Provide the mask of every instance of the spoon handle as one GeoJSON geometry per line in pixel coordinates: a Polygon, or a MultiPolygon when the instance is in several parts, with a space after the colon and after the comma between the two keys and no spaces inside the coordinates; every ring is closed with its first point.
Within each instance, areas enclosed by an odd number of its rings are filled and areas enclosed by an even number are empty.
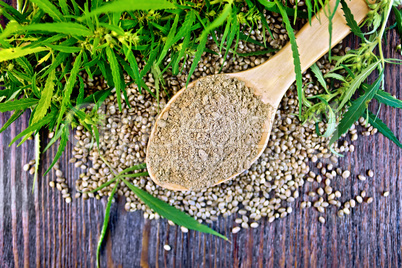
{"type": "MultiPolygon", "coordinates": [[[[237,77],[246,82],[247,86],[256,89],[256,95],[261,95],[263,101],[277,107],[287,90],[295,80],[293,57],[290,42],[284,48],[268,61],[257,67],[244,72],[232,74],[237,77]]],[[[305,71],[326,53],[329,51],[329,19],[322,9],[311,21],[311,25],[307,23],[296,35],[296,40],[299,52],[302,72],[305,71]]],[[[331,48],[340,42],[344,37],[350,33],[350,29],[346,22],[343,11],[341,9],[341,3],[338,8],[332,20],[332,31],[331,48]]],[[[348,6],[356,21],[360,24],[368,13],[369,9],[365,0],[346,0],[348,6]]],[[[336,0],[332,0],[328,2],[333,12],[336,0]]]]}

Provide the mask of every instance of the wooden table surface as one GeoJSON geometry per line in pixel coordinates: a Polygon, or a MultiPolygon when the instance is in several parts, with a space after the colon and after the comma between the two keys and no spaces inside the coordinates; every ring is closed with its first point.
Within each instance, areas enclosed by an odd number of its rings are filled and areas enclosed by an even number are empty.
{"type": "MultiPolygon", "coordinates": [[[[340,165],[351,170],[353,175],[361,174],[371,167],[375,172],[375,177],[364,182],[357,180],[354,175],[349,179],[336,179],[334,189],[342,189],[342,202],[352,198],[365,189],[374,199],[373,204],[363,204],[354,209],[351,215],[341,219],[337,217],[335,209],[329,209],[326,215],[326,225],[318,222],[318,211],[311,209],[303,210],[299,209],[300,202],[307,199],[306,194],[311,188],[311,183],[306,183],[301,196],[295,203],[293,213],[283,219],[270,223],[266,219],[262,219],[257,229],[242,230],[237,234],[230,233],[236,215],[226,219],[221,218],[210,227],[228,236],[232,243],[211,236],[192,231],[184,235],[177,227],[169,226],[166,220],[149,221],[144,219],[141,212],[126,213],[123,199],[113,205],[107,238],[101,252],[101,267],[295,267],[402,267],[402,237],[401,232],[402,194],[402,150],[380,134],[373,137],[362,138],[355,143],[356,151],[340,159],[340,165]],[[390,190],[389,198],[381,196],[384,190],[390,190]],[[167,243],[173,248],[168,252],[162,248],[167,243]]],[[[34,157],[34,144],[31,140],[17,148],[8,145],[12,138],[27,126],[28,114],[17,121],[6,131],[0,135],[0,267],[94,267],[97,241],[103,220],[106,201],[73,199],[72,204],[66,204],[58,191],[49,187],[48,182],[55,179],[54,173],[41,177],[32,191],[33,177],[22,170],[22,166],[34,157]]],[[[396,134],[402,141],[401,111],[383,106],[379,116],[396,134]]],[[[386,91],[401,98],[401,66],[388,66],[386,73],[386,91]]],[[[68,161],[73,144],[69,143],[61,159],[61,166],[71,187],[80,173],[68,161]]],[[[392,49],[400,42],[395,33],[389,33],[385,57],[401,57],[392,49]]],[[[56,152],[55,147],[43,156],[43,167],[48,167],[56,152]]],[[[9,118],[10,113],[0,114],[0,127],[9,118]]]]}

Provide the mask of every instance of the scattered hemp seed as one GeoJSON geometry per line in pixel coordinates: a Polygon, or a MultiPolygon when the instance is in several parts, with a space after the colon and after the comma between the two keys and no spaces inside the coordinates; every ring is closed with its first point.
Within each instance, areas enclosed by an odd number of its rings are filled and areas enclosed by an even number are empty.
{"type": "Polygon", "coordinates": [[[362,203],[363,202],[363,198],[360,196],[356,196],[356,200],[358,203],[362,203]]]}
{"type": "Polygon", "coordinates": [[[324,217],[321,216],[318,218],[321,223],[324,224],[326,222],[324,217]]]}
{"type": "Polygon", "coordinates": [[[368,199],[367,197],[366,203],[370,204],[371,203],[372,203],[374,199],[372,198],[374,197],[369,197],[368,199]]]}
{"type": "Polygon", "coordinates": [[[374,174],[373,170],[369,169],[368,171],[367,169],[367,174],[371,179],[374,175],[374,174]]]}
{"type": "Polygon", "coordinates": [[[250,224],[250,227],[252,228],[256,228],[260,225],[256,222],[254,222],[250,224]]]}
{"type": "Polygon", "coordinates": [[[232,229],[232,233],[234,234],[238,233],[241,229],[241,228],[237,226],[232,229]]]}
{"type": "Polygon", "coordinates": [[[321,196],[324,194],[324,190],[320,187],[319,189],[318,187],[317,193],[320,197],[321,196]]]}
{"type": "Polygon", "coordinates": [[[166,251],[170,251],[171,250],[171,246],[166,244],[164,246],[164,250],[166,251]]]}
{"type": "Polygon", "coordinates": [[[54,181],[50,181],[49,184],[50,187],[53,188],[55,187],[55,182],[54,181]]]}
{"type": "Polygon", "coordinates": [[[188,233],[188,229],[186,227],[182,226],[180,227],[182,232],[184,233],[188,233]]]}
{"type": "Polygon", "coordinates": [[[28,171],[30,169],[30,165],[29,164],[25,164],[23,167],[24,172],[25,171],[28,171]]]}
{"type": "Polygon", "coordinates": [[[350,174],[350,171],[346,170],[342,173],[342,177],[345,179],[349,178],[350,174]]]}
{"type": "Polygon", "coordinates": [[[366,179],[366,177],[362,175],[358,175],[358,179],[361,181],[365,181],[366,179]]]}
{"type": "Polygon", "coordinates": [[[390,192],[389,191],[385,191],[383,194],[384,197],[388,197],[390,192]]]}
{"type": "Polygon", "coordinates": [[[57,177],[62,177],[63,175],[62,171],[57,169],[55,174],[56,174],[57,177]]]}

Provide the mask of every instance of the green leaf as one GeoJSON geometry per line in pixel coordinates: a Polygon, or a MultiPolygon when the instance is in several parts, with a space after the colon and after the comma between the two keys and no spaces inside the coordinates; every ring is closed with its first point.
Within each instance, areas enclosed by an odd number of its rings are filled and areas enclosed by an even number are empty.
{"type": "Polygon", "coordinates": [[[317,134],[326,138],[330,137],[335,130],[336,128],[336,116],[332,108],[327,101],[323,98],[319,96],[316,97],[321,100],[326,106],[326,107],[328,110],[328,114],[325,114],[327,118],[327,128],[324,134],[320,135],[322,134],[319,133],[318,124],[316,124],[316,130],[317,134]]]}
{"type": "Polygon", "coordinates": [[[9,127],[7,126],[9,126],[22,115],[25,111],[26,110],[16,110],[13,114],[8,120],[2,127],[0,130],[0,134],[1,133],[9,127]]]}
{"type": "Polygon", "coordinates": [[[34,24],[23,26],[22,26],[20,30],[31,31],[42,31],[49,32],[62,33],[67,35],[88,37],[92,35],[92,32],[86,27],[80,24],[71,22],[59,22],[57,23],[48,23],[34,24]]]}
{"type": "Polygon", "coordinates": [[[29,127],[28,127],[20,133],[15,137],[13,139],[10,143],[9,146],[11,146],[16,141],[20,138],[29,134],[33,133],[33,132],[38,130],[45,125],[50,123],[53,119],[55,115],[55,113],[54,112],[49,114],[43,118],[39,122],[33,123],[31,123],[29,127]]]}
{"type": "Polygon", "coordinates": [[[211,234],[219,237],[225,240],[229,240],[225,236],[213,230],[207,226],[200,223],[193,218],[181,211],[154,197],[148,193],[141,189],[133,185],[126,180],[122,179],[123,181],[129,188],[132,191],[148,206],[157,213],[163,217],[172,221],[176,224],[185,227],[189,229],[211,234]]]}
{"type": "Polygon", "coordinates": [[[141,163],[143,164],[139,164],[125,169],[118,174],[122,174],[130,172],[137,170],[144,169],[146,168],[146,163],[141,163]]]}
{"type": "Polygon", "coordinates": [[[230,30],[230,25],[232,25],[228,22],[229,23],[226,23],[224,32],[222,36],[219,48],[219,53],[223,52],[222,51],[223,46],[225,42],[230,30]]]}
{"type": "MultiPolygon", "coordinates": [[[[233,52],[235,56],[237,48],[237,47],[239,40],[239,34],[238,36],[239,30],[239,26],[236,15],[236,12],[232,12],[231,24],[230,29],[230,33],[227,39],[226,45],[226,49],[225,53],[223,57],[224,61],[226,61],[227,57],[228,54],[235,38],[237,33],[237,35],[236,44],[233,52]]],[[[221,72],[224,66],[224,64],[222,64],[220,68],[219,72],[221,72]]],[[[252,40],[255,40],[251,38],[249,38],[252,40]]]]}
{"type": "Polygon", "coordinates": [[[347,24],[351,29],[351,30],[355,35],[359,37],[363,40],[365,40],[365,38],[360,28],[355,20],[353,15],[351,11],[344,0],[340,0],[341,2],[343,12],[344,10],[344,15],[346,19],[347,24]]]}
{"type": "Polygon", "coordinates": [[[105,183],[104,183],[100,186],[96,188],[95,189],[88,192],[86,193],[94,193],[101,190],[106,187],[108,186],[117,180],[120,177],[115,176],[117,177],[114,177],[114,178],[110,180],[105,183]]]}
{"type": "Polygon", "coordinates": [[[10,21],[0,35],[0,40],[2,40],[9,36],[15,32],[20,30],[21,28],[21,26],[15,21],[10,21]]]}
{"type": "MultiPolygon", "coordinates": [[[[142,94],[141,89],[141,83],[143,82],[140,76],[139,70],[136,58],[135,57],[133,54],[132,50],[131,50],[127,47],[123,47],[126,57],[130,65],[131,69],[133,73],[134,79],[136,83],[139,90],[139,93],[142,94]]],[[[130,73],[128,72],[130,71],[126,70],[127,73],[130,73]]]]}
{"type": "Polygon", "coordinates": [[[85,15],[86,18],[104,13],[117,12],[123,12],[139,10],[145,10],[143,11],[152,10],[176,9],[175,5],[167,1],[163,0],[149,0],[145,1],[131,0],[115,0],[115,1],[107,3],[100,7],[92,11],[85,15]]]}
{"type": "Polygon", "coordinates": [[[120,177],[133,178],[143,176],[149,176],[149,173],[147,172],[143,172],[141,173],[128,174],[120,175],[118,176],[120,177]]]}
{"type": "Polygon", "coordinates": [[[379,60],[375,62],[366,67],[361,73],[352,80],[349,87],[342,95],[342,100],[337,110],[337,112],[339,112],[347,102],[348,102],[355,92],[357,88],[359,88],[362,83],[375,69],[379,64],[381,61],[379,60]]]}
{"type": "Polygon", "coordinates": [[[14,111],[23,110],[29,108],[38,103],[38,99],[30,98],[25,98],[17,100],[7,102],[5,103],[0,103],[0,112],[4,112],[11,111],[16,110],[14,111]]]}
{"type": "Polygon", "coordinates": [[[345,77],[339,74],[335,73],[328,73],[324,75],[324,78],[331,78],[341,81],[346,82],[345,77]]]}
{"type": "Polygon", "coordinates": [[[348,130],[359,118],[367,108],[370,101],[378,91],[382,81],[383,77],[383,73],[381,73],[378,79],[371,85],[368,88],[364,94],[354,101],[353,101],[351,106],[350,106],[340,122],[335,133],[332,137],[330,141],[329,146],[330,146],[344,134],[348,131],[348,130]]]}
{"type": "Polygon", "coordinates": [[[24,20],[24,16],[17,10],[13,7],[9,5],[3,1],[0,1],[0,6],[3,7],[3,16],[6,13],[11,14],[12,17],[19,23],[20,23],[24,20]]]}
{"type": "Polygon", "coordinates": [[[152,49],[150,54],[147,60],[145,65],[141,71],[140,73],[140,77],[144,77],[144,75],[148,73],[148,72],[151,68],[153,64],[154,63],[156,58],[159,53],[159,46],[156,47],[152,49]]]}
{"type": "Polygon", "coordinates": [[[318,81],[327,93],[329,94],[327,87],[326,81],[325,80],[320,69],[319,68],[316,64],[315,62],[310,68],[312,72],[313,72],[316,77],[318,81]]]}
{"type": "MultiPolygon", "coordinates": [[[[207,36],[212,30],[221,25],[222,25],[229,15],[230,15],[232,8],[231,4],[229,3],[230,4],[226,4],[221,13],[214,21],[207,26],[201,34],[201,36],[203,35],[207,36]]],[[[202,38],[203,37],[199,38],[202,39],[202,38]]]]}
{"type": "Polygon", "coordinates": [[[75,0],[71,0],[71,2],[73,6],[74,11],[74,15],[79,16],[77,15],[81,14],[79,5],[77,4],[75,0]]]}
{"type": "MultiPolygon", "coordinates": [[[[263,9],[258,5],[256,5],[257,9],[258,9],[261,20],[261,22],[263,26],[263,31],[264,45],[266,42],[264,27],[267,30],[272,39],[275,39],[270,28],[266,18],[263,12],[263,9]]],[[[235,18],[235,19],[237,23],[237,18],[235,18]]],[[[238,14],[233,14],[236,15],[238,14]]]]}
{"type": "Polygon", "coordinates": [[[307,7],[308,15],[308,19],[310,26],[311,24],[313,9],[311,1],[306,1],[305,3],[307,7]]]}
{"type": "Polygon", "coordinates": [[[186,50],[188,47],[190,42],[191,34],[191,28],[195,20],[195,14],[193,10],[192,10],[186,14],[185,20],[182,26],[177,35],[178,36],[184,36],[184,39],[182,43],[181,49],[177,58],[173,65],[172,69],[174,74],[178,74],[179,63],[182,57],[183,58],[184,57],[186,50]]]}
{"type": "Polygon", "coordinates": [[[69,129],[67,125],[64,127],[62,135],[61,134],[60,144],[57,151],[55,156],[51,164],[43,176],[45,176],[57,162],[61,156],[66,146],[69,139],[69,129]]]}
{"type": "Polygon", "coordinates": [[[40,8],[44,11],[51,17],[55,20],[58,21],[63,21],[65,20],[64,17],[61,12],[57,9],[55,5],[53,5],[50,1],[46,0],[32,0],[33,4],[34,3],[40,8]]]}
{"type": "Polygon", "coordinates": [[[2,49],[0,51],[0,62],[2,62],[6,61],[25,56],[30,54],[42,52],[40,51],[47,51],[50,49],[43,47],[30,48],[28,47],[14,47],[16,48],[2,49]]]}
{"type": "Polygon", "coordinates": [[[220,15],[211,23],[204,29],[199,38],[199,43],[197,47],[195,55],[188,75],[187,84],[188,84],[191,78],[191,76],[195,70],[202,55],[204,51],[209,33],[215,28],[221,25],[226,20],[230,13],[232,8],[230,4],[226,4],[220,15]]]}
{"type": "Polygon", "coordinates": [[[158,60],[156,64],[159,65],[162,61],[164,57],[165,57],[167,53],[169,48],[174,44],[173,41],[173,39],[175,35],[179,19],[180,16],[177,14],[175,17],[173,24],[170,30],[168,35],[164,46],[158,60]]]}
{"type": "Polygon", "coordinates": [[[33,68],[31,64],[29,62],[25,57],[19,57],[21,58],[17,58],[16,61],[23,69],[28,76],[32,76],[33,74],[33,68]]]}
{"type": "MultiPolygon", "coordinates": [[[[274,2],[265,0],[258,0],[265,8],[266,9],[269,11],[277,13],[281,13],[280,9],[274,2]]],[[[286,6],[282,6],[283,11],[288,15],[286,16],[292,16],[292,18],[295,14],[295,9],[290,8],[286,6]]],[[[299,18],[308,18],[308,14],[305,12],[298,11],[297,16],[299,18]]]]}
{"type": "Polygon", "coordinates": [[[63,92],[64,92],[57,122],[56,130],[57,130],[61,122],[65,112],[69,103],[71,103],[71,99],[70,101],[72,91],[76,82],[78,73],[80,69],[81,65],[82,51],[76,58],[70,73],[70,75],[65,85],[63,92]]]}
{"type": "Polygon", "coordinates": [[[331,13],[331,7],[327,1],[323,7],[324,11],[328,18],[328,23],[329,39],[329,43],[328,58],[330,62],[331,60],[331,53],[332,35],[332,30],[333,25],[332,20],[335,15],[339,5],[340,1],[341,0],[334,0],[335,3],[333,11],[331,13]],[[329,14],[328,13],[327,14],[325,9],[327,6],[329,14]]]}
{"type": "Polygon", "coordinates": [[[119,108],[120,112],[122,110],[121,101],[121,92],[122,88],[121,81],[120,77],[121,77],[120,71],[120,67],[118,63],[113,50],[109,47],[107,47],[106,50],[107,59],[108,59],[112,73],[112,76],[114,84],[116,89],[116,94],[119,108]]]}
{"type": "Polygon", "coordinates": [[[81,51],[82,49],[78,47],[73,47],[57,45],[49,45],[51,44],[47,45],[49,47],[53,49],[54,50],[66,53],[77,53],[81,51]]]}
{"type": "Polygon", "coordinates": [[[274,2],[270,2],[265,0],[258,0],[258,2],[264,6],[266,8],[271,9],[275,7],[275,3],[274,2]]]}
{"type": "Polygon", "coordinates": [[[188,76],[186,84],[188,84],[191,78],[191,77],[195,70],[200,60],[205,47],[207,42],[207,35],[201,37],[203,37],[203,39],[201,39],[196,51],[188,76]]]}
{"type": "Polygon", "coordinates": [[[400,37],[401,42],[402,40],[402,15],[400,10],[399,10],[394,6],[393,5],[392,9],[395,16],[395,17],[397,28],[398,33],[400,37]]]}
{"type": "Polygon", "coordinates": [[[278,0],[274,0],[283,18],[283,21],[285,24],[286,29],[290,40],[293,57],[294,64],[295,68],[294,70],[296,75],[296,83],[298,95],[299,103],[299,116],[301,119],[302,113],[302,104],[303,92],[302,75],[301,68],[300,57],[294,32],[289,19],[283,7],[282,3],[278,0]]]}
{"type": "Polygon", "coordinates": [[[402,148],[402,145],[400,141],[396,138],[394,134],[389,128],[381,119],[377,118],[375,114],[374,114],[370,111],[368,111],[369,118],[369,122],[373,127],[378,129],[378,131],[393,142],[399,147],[402,148]]]}
{"type": "Polygon", "coordinates": [[[101,22],[100,21],[99,26],[101,26],[110,30],[110,31],[114,31],[119,35],[124,36],[125,34],[124,30],[119,27],[115,25],[113,25],[106,23],[101,22]]]}
{"type": "Polygon", "coordinates": [[[84,103],[94,103],[98,104],[99,102],[103,102],[111,93],[111,89],[108,90],[98,91],[97,91],[84,99],[83,102],[84,103]]]}
{"type": "Polygon", "coordinates": [[[381,103],[383,103],[389,106],[402,109],[402,101],[394,97],[390,94],[389,93],[382,90],[380,90],[375,94],[374,98],[381,103]]]}
{"type": "Polygon", "coordinates": [[[109,221],[111,207],[114,196],[115,195],[117,190],[117,186],[120,184],[117,182],[114,187],[109,197],[108,198],[108,202],[106,207],[104,220],[100,236],[98,242],[96,254],[97,266],[99,268],[100,266],[100,251],[102,243],[105,237],[109,221]]]}
{"type": "Polygon", "coordinates": [[[78,77],[80,82],[79,93],[77,99],[77,105],[81,105],[83,102],[84,98],[85,88],[84,89],[85,84],[83,80],[79,75],[78,77]]]}
{"type": "Polygon", "coordinates": [[[54,85],[54,80],[56,79],[55,75],[55,71],[53,70],[49,75],[46,81],[46,83],[42,92],[41,93],[41,97],[39,101],[37,107],[36,105],[34,116],[32,120],[32,124],[37,122],[43,118],[47,112],[47,111],[51,104],[51,100],[53,95],[54,85]]]}
{"type": "Polygon", "coordinates": [[[67,0],[59,0],[59,3],[62,11],[65,16],[70,15],[69,8],[68,3],[67,5],[67,0]]]}
{"type": "Polygon", "coordinates": [[[67,59],[70,55],[66,53],[58,53],[58,54],[55,59],[52,63],[50,67],[41,75],[41,78],[45,78],[49,73],[53,71],[67,59]]]}

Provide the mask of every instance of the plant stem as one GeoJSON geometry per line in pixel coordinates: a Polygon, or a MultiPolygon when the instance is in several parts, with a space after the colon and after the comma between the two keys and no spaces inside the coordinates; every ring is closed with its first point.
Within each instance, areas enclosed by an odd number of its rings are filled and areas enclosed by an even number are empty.
{"type": "Polygon", "coordinates": [[[389,0],[389,2],[386,10],[384,20],[381,29],[377,38],[378,40],[379,53],[380,53],[381,64],[384,69],[385,65],[385,62],[382,49],[382,39],[386,26],[390,13],[394,0],[389,0]]]}

